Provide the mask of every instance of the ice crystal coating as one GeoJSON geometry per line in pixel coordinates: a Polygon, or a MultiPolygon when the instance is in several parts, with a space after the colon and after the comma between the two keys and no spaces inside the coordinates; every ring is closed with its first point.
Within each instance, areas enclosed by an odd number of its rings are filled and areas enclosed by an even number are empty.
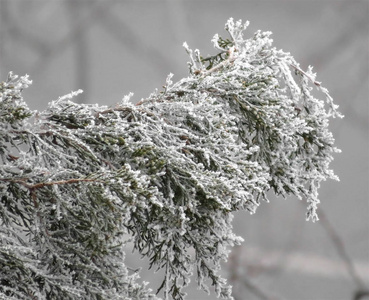
{"type": "Polygon", "coordinates": [[[0,214],[0,296],[15,299],[157,299],[146,286],[137,282],[138,275],[129,271],[124,262],[124,249],[130,239],[137,251],[150,259],[150,267],[165,270],[165,276],[158,291],[163,290],[165,298],[184,299],[184,289],[194,272],[199,286],[207,292],[209,280],[218,297],[231,299],[231,289],[218,273],[221,261],[227,259],[230,247],[243,241],[232,232],[232,212],[242,209],[254,214],[261,200],[266,200],[269,189],[282,196],[291,194],[307,201],[307,219],[317,220],[318,189],[322,180],[337,178],[329,167],[335,149],[333,135],[328,128],[329,117],[341,117],[328,92],[316,79],[311,67],[304,72],[290,54],[273,48],[269,32],[256,32],[252,38],[244,39],[243,33],[248,24],[230,19],[225,26],[231,38],[225,39],[216,34],[212,41],[217,52],[214,56],[202,57],[198,50],[192,51],[185,42],[184,46],[190,57],[188,77],[173,83],[171,73],[162,92],[157,91],[135,105],[129,102],[130,94],[114,107],[78,104],[71,100],[82,91],[74,92],[51,102],[44,112],[31,112],[21,97],[21,90],[31,84],[27,77],[18,78],[11,74],[0,86],[0,214]],[[311,92],[312,88],[320,90],[325,100],[316,99],[311,92]]]}

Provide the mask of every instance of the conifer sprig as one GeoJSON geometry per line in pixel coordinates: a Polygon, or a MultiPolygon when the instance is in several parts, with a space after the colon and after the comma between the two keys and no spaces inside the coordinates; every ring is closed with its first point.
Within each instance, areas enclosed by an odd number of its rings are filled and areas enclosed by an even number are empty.
{"type": "Polygon", "coordinates": [[[230,19],[225,25],[230,37],[225,39],[215,35],[213,41],[217,54],[203,58],[198,50],[193,51],[185,44],[189,57],[190,76],[173,83],[171,74],[162,93],[157,91],[135,105],[126,97],[114,107],[80,104],[71,100],[82,91],[74,92],[50,103],[44,112],[30,111],[20,93],[31,83],[27,76],[19,78],[11,74],[0,86],[0,250],[0,296],[12,299],[157,299],[150,289],[138,282],[138,275],[124,264],[124,250],[130,245],[150,262],[150,268],[164,270],[165,276],[157,291],[163,291],[165,298],[185,299],[184,289],[194,273],[200,288],[209,291],[208,284],[212,285],[218,297],[232,299],[230,286],[219,274],[221,260],[226,260],[231,247],[243,241],[232,232],[232,212],[242,210],[254,213],[270,189],[278,195],[294,195],[308,200],[307,219],[317,220],[318,189],[322,180],[337,178],[329,167],[336,149],[328,124],[330,117],[341,117],[327,90],[317,82],[311,68],[304,72],[290,54],[273,48],[269,32],[258,32],[247,40],[242,35],[248,24],[230,19]],[[312,88],[319,89],[326,100],[316,99],[311,92],[312,88]]]}

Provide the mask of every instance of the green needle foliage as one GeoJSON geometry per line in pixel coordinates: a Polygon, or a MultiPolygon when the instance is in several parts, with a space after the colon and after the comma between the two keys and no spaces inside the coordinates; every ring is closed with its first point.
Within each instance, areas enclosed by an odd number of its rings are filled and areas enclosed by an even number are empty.
{"type": "Polygon", "coordinates": [[[217,35],[212,39],[218,54],[203,58],[197,50],[193,51],[184,45],[190,57],[188,77],[173,84],[170,74],[163,92],[155,92],[135,105],[129,102],[129,95],[114,107],[79,104],[70,101],[82,91],[72,93],[51,102],[44,112],[29,111],[20,93],[31,83],[27,76],[19,78],[10,73],[8,79],[0,85],[0,284],[0,299],[158,299],[146,285],[138,282],[138,275],[127,267],[124,260],[125,251],[131,244],[143,256],[148,257],[151,269],[163,269],[165,275],[158,291],[162,290],[165,298],[181,299],[185,297],[184,289],[194,272],[199,286],[207,292],[209,284],[213,286],[218,297],[231,299],[231,288],[218,273],[221,261],[226,260],[231,246],[243,241],[232,232],[232,212],[242,210],[254,213],[262,200],[267,200],[267,192],[271,190],[278,195],[293,195],[307,200],[307,219],[317,220],[318,189],[321,181],[329,178],[338,179],[329,168],[333,152],[338,152],[328,125],[330,117],[341,117],[326,89],[317,82],[311,68],[304,72],[291,55],[271,47],[270,33],[256,32],[252,38],[244,39],[242,34],[247,25],[230,19],[225,25],[230,37],[224,40],[217,35]],[[317,99],[312,94],[313,87],[320,92],[324,100],[317,99]]]}

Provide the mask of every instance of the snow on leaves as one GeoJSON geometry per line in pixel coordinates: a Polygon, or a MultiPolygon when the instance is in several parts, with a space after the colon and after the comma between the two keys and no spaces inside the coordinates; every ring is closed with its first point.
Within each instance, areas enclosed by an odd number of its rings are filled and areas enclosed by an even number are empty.
{"type": "Polygon", "coordinates": [[[328,92],[315,78],[311,68],[304,72],[290,54],[273,48],[269,32],[256,32],[251,39],[244,39],[243,33],[248,24],[230,19],[225,26],[230,36],[227,40],[215,35],[212,41],[218,54],[203,58],[198,50],[193,51],[184,43],[190,58],[190,75],[173,84],[171,73],[162,92],[157,91],[135,105],[129,102],[130,94],[114,107],[78,104],[71,100],[82,91],[72,93],[52,102],[43,113],[29,112],[19,92],[30,83],[26,76],[17,81],[13,74],[1,87],[1,125],[0,152],[3,165],[0,169],[0,270],[0,294],[19,299],[31,296],[43,299],[50,297],[57,299],[156,299],[146,286],[137,284],[137,273],[131,274],[124,263],[124,249],[129,239],[140,254],[148,257],[152,268],[164,270],[165,275],[158,291],[163,290],[165,298],[184,299],[184,289],[194,272],[201,288],[208,292],[209,280],[218,296],[231,299],[231,289],[218,273],[221,261],[227,259],[229,248],[243,241],[232,233],[232,211],[244,210],[254,213],[269,190],[284,196],[291,194],[308,201],[307,219],[317,220],[318,189],[321,181],[329,178],[338,179],[328,167],[335,149],[333,136],[328,129],[328,118],[341,117],[328,92]],[[326,101],[315,98],[311,93],[313,86],[321,91],[326,101]],[[12,281],[20,278],[23,284],[15,285],[12,281]]]}

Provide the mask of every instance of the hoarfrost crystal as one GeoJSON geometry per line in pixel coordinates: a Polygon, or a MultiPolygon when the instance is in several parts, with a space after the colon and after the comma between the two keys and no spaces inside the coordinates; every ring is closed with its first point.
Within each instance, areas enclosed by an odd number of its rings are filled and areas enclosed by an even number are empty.
{"type": "Polygon", "coordinates": [[[336,150],[332,133],[328,129],[330,117],[341,117],[327,90],[318,82],[310,67],[304,72],[290,54],[273,48],[269,32],[258,32],[247,40],[243,35],[248,25],[231,19],[225,25],[230,37],[225,39],[216,34],[212,41],[217,54],[205,57],[183,44],[190,58],[188,77],[172,83],[173,74],[168,75],[163,92],[157,91],[135,105],[129,102],[131,93],[113,107],[79,104],[71,102],[81,91],[73,92],[52,102],[44,112],[31,112],[21,97],[21,91],[31,83],[26,76],[19,79],[12,74],[0,86],[0,225],[0,296],[21,299],[35,297],[45,299],[158,299],[147,286],[137,283],[137,273],[129,271],[124,261],[124,250],[130,240],[138,252],[149,258],[151,268],[164,269],[165,275],[158,291],[163,290],[165,298],[182,299],[187,295],[183,290],[192,274],[196,273],[198,285],[208,292],[207,279],[211,282],[218,297],[232,299],[230,286],[219,274],[221,260],[227,260],[229,248],[244,241],[232,232],[232,213],[241,209],[254,214],[262,200],[268,201],[267,192],[271,190],[279,196],[293,195],[308,202],[307,219],[317,220],[318,189],[322,180],[338,179],[329,167],[336,150]],[[314,87],[321,92],[324,100],[315,98],[311,92],[314,87]]]}

